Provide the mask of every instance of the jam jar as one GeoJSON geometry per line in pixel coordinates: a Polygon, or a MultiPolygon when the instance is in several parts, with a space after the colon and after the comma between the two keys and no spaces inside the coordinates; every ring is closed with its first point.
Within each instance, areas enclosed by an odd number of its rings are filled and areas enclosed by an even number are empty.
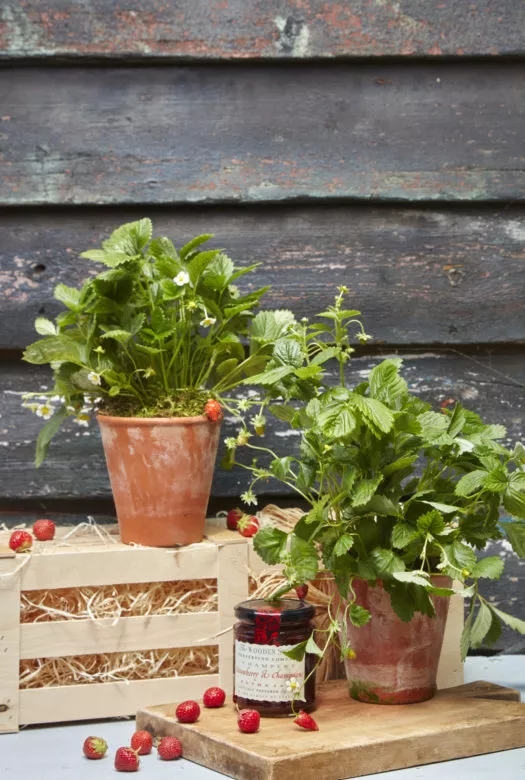
{"type": "Polygon", "coordinates": [[[283,652],[308,639],[313,631],[312,619],[315,613],[315,607],[305,602],[293,599],[270,601],[255,599],[242,602],[234,609],[238,621],[234,626],[234,702],[241,708],[255,709],[264,716],[289,715],[293,713],[292,699],[295,703],[295,710],[312,711],[315,706],[315,655],[307,653],[301,662],[290,659],[283,652]]]}

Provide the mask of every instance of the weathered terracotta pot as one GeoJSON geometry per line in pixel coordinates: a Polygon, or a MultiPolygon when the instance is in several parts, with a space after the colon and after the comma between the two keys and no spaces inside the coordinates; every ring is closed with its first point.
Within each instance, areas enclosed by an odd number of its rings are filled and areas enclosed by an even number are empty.
{"type": "Polygon", "coordinates": [[[220,433],[220,423],[214,423],[205,416],[182,418],[124,418],[99,414],[98,420],[115,503],[122,542],[158,547],[169,547],[199,542],[202,538],[220,433]]]}
{"type": "MultiPolygon", "coordinates": [[[[371,586],[365,580],[355,579],[353,585],[358,604],[370,611],[372,617],[368,624],[355,628],[348,619],[346,628],[348,640],[357,658],[345,660],[345,669],[351,697],[364,702],[384,704],[407,704],[431,699],[436,690],[436,678],[449,604],[449,597],[431,596],[437,614],[433,619],[416,611],[412,621],[402,622],[392,609],[389,595],[378,580],[377,586],[371,586]]],[[[432,579],[438,587],[451,587],[451,578],[436,575],[432,579]]]]}

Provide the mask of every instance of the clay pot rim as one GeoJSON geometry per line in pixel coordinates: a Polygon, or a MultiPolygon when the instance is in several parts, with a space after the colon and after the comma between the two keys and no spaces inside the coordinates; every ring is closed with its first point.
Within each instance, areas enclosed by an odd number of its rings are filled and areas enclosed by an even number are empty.
{"type": "Polygon", "coordinates": [[[155,426],[196,425],[208,424],[212,425],[216,424],[205,415],[185,417],[151,417],[147,418],[137,417],[124,417],[108,415],[103,413],[97,413],[96,416],[98,422],[106,423],[114,427],[151,427],[155,426]]]}

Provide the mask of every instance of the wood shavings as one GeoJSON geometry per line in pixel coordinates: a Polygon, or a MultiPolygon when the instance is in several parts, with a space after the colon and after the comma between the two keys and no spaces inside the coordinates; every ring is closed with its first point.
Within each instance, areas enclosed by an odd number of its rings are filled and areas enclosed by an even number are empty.
{"type": "Polygon", "coordinates": [[[20,664],[20,689],[138,680],[153,679],[216,673],[218,669],[218,646],[197,647],[89,655],[73,656],[57,658],[22,660],[20,664]]]}

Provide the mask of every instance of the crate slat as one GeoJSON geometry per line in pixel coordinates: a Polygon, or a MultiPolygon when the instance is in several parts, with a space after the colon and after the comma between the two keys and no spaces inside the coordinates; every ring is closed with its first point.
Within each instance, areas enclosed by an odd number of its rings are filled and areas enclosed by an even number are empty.
{"type": "Polygon", "coordinates": [[[220,684],[228,694],[233,693],[233,637],[231,628],[235,622],[234,606],[248,597],[249,588],[248,545],[229,545],[220,546],[218,566],[218,583],[219,623],[222,634],[219,639],[219,662],[220,684]]]}
{"type": "Polygon", "coordinates": [[[16,557],[11,551],[2,551],[0,558],[0,733],[12,732],[18,730],[19,720],[19,692],[18,688],[19,670],[19,653],[20,631],[19,615],[20,605],[20,578],[16,571],[21,562],[20,556],[16,557]]]}
{"type": "Polygon", "coordinates": [[[121,544],[75,548],[53,548],[52,554],[33,555],[30,564],[24,568],[22,575],[21,590],[52,589],[70,587],[95,586],[197,579],[217,578],[217,548],[212,542],[204,542],[200,544],[178,549],[146,548],[134,548],[121,544]]]}
{"type": "Polygon", "coordinates": [[[55,658],[63,656],[136,651],[208,645],[217,644],[215,637],[219,630],[219,613],[206,612],[204,613],[123,617],[115,624],[113,617],[94,621],[90,619],[55,621],[21,624],[20,659],[45,658],[55,658]]]}
{"type": "Polygon", "coordinates": [[[206,688],[219,684],[219,674],[184,676],[171,679],[158,679],[30,689],[20,690],[20,723],[28,724],[46,723],[96,719],[132,715],[147,701],[153,704],[177,702],[189,698],[201,698],[206,688]]]}

